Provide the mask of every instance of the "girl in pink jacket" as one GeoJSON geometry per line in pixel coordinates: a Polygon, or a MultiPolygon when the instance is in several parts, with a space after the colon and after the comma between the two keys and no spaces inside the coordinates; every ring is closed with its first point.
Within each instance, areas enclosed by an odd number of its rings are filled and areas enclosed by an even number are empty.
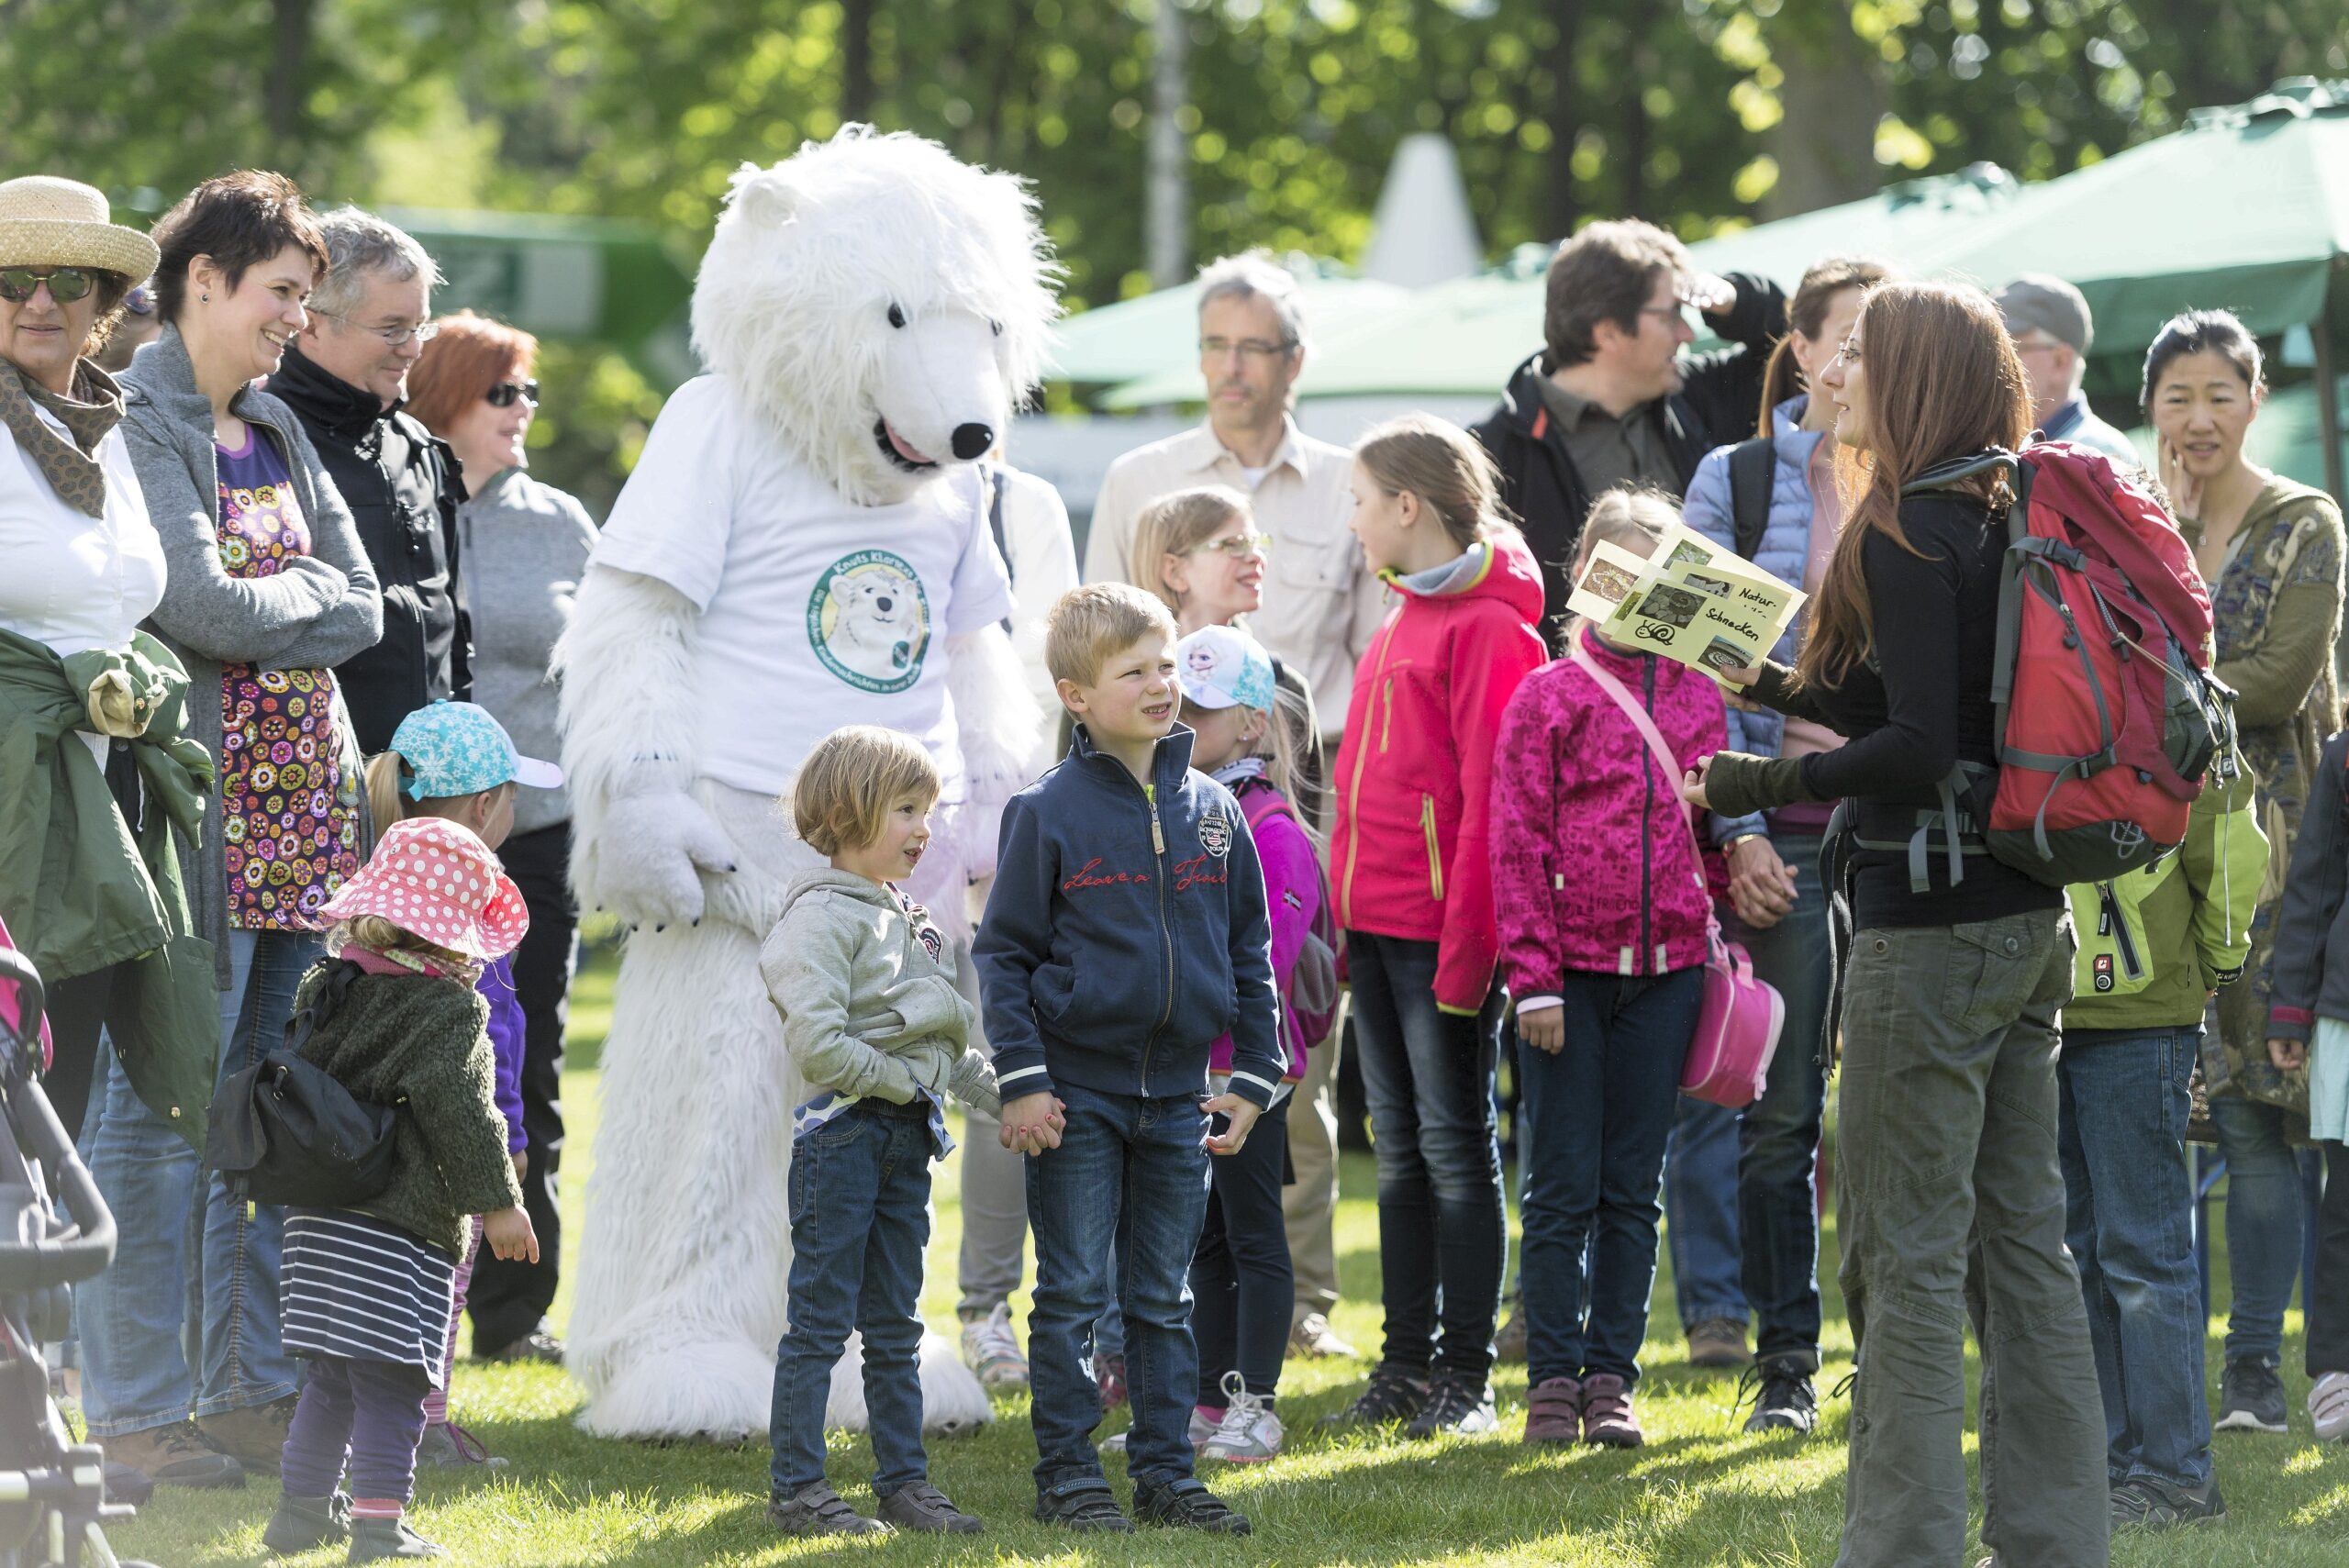
{"type": "MultiPolygon", "coordinates": [[[[1522,1206],[1521,1268],[1531,1386],[1526,1440],[1636,1447],[1644,1440],[1631,1403],[1656,1262],[1659,1184],[1683,1064],[1701,1001],[1711,901],[1675,771],[1667,773],[1596,669],[1652,719],[1683,769],[1725,743],[1725,703],[1712,678],[1686,665],[1609,641],[1587,622],[1572,629],[1574,654],[1538,670],[1519,686],[1505,713],[1491,784],[1492,884],[1502,973],[1517,1006],[1521,1115],[1532,1140],[1522,1206]]],[[[1599,497],[1585,524],[1575,577],[1601,539],[1645,558],[1678,517],[1673,503],[1654,493],[1613,490],[1599,497]]]]}

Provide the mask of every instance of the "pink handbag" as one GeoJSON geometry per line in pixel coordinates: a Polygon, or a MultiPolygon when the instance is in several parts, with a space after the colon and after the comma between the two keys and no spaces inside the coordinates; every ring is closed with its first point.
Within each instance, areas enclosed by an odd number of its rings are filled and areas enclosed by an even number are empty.
{"type": "MultiPolygon", "coordinates": [[[[1784,1025],[1785,1002],[1776,988],[1755,976],[1747,950],[1724,939],[1708,891],[1709,950],[1701,1006],[1680,1080],[1684,1095],[1731,1108],[1742,1108],[1761,1098],[1784,1025]]],[[[1616,678],[1588,657],[1578,629],[1573,637],[1569,657],[1622,711],[1642,734],[1668,783],[1675,789],[1684,771],[1649,715],[1616,678]]],[[[1699,885],[1704,885],[1702,852],[1686,806],[1682,808],[1683,821],[1688,825],[1699,885]]]]}

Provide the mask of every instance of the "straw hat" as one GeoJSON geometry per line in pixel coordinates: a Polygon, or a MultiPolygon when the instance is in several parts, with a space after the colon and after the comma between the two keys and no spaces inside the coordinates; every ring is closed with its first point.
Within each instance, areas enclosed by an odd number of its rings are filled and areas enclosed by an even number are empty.
{"type": "Polygon", "coordinates": [[[120,274],[134,285],[152,275],[160,261],[160,249],[145,233],[110,222],[110,207],[102,191],[78,182],[48,176],[27,176],[0,183],[0,266],[69,266],[103,270],[120,274]]]}

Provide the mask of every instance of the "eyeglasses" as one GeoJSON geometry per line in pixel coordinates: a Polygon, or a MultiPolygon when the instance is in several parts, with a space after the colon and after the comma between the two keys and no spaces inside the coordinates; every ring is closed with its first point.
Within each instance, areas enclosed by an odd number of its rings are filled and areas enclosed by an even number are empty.
{"type": "Polygon", "coordinates": [[[1657,316],[1670,321],[1676,322],[1685,319],[1684,313],[1693,306],[1691,302],[1681,300],[1669,306],[1641,306],[1638,314],[1657,316]]]}
{"type": "Polygon", "coordinates": [[[311,306],[308,313],[341,321],[356,329],[369,332],[379,337],[390,347],[395,348],[405,345],[412,339],[420,345],[428,342],[440,331],[440,323],[428,321],[412,326],[382,328],[359,326],[348,317],[340,313],[328,312],[311,306]]]}
{"type": "Polygon", "coordinates": [[[1203,358],[1219,359],[1236,352],[1244,360],[1267,360],[1290,353],[1294,346],[1273,341],[1253,339],[1234,340],[1219,338],[1209,338],[1199,340],[1198,348],[1203,358]]]}
{"type": "Polygon", "coordinates": [[[1243,533],[1209,541],[1196,548],[1197,552],[1218,552],[1235,560],[1244,559],[1251,555],[1269,555],[1274,542],[1272,536],[1263,533],[1243,533]]]}
{"type": "Polygon", "coordinates": [[[61,305],[81,300],[95,287],[96,278],[91,272],[72,266],[50,269],[10,268],[0,271],[0,298],[17,304],[28,302],[42,283],[47,283],[52,298],[61,305]]]}
{"type": "Polygon", "coordinates": [[[504,407],[510,406],[518,400],[525,400],[534,405],[540,401],[540,385],[536,380],[501,382],[492,386],[484,395],[485,399],[492,406],[504,407]]]}

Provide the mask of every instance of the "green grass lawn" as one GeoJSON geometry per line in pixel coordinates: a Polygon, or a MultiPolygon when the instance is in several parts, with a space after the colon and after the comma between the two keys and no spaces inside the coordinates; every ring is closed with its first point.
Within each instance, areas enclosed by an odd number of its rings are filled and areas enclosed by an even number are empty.
{"type": "MultiPolygon", "coordinates": [[[[423,1478],[416,1522],[462,1562],[506,1565],[607,1564],[640,1568],[847,1559],[878,1567],[916,1562],[1443,1564],[1532,1563],[1617,1568],[1721,1564],[1825,1565],[1835,1560],[1848,1403],[1830,1401],[1820,1434],[1809,1442],[1737,1433],[1734,1377],[1687,1369],[1662,1278],[1641,1399],[1650,1445],[1635,1453],[1522,1447],[1523,1369],[1501,1369],[1502,1431],[1486,1438],[1426,1443],[1316,1433],[1312,1421],[1352,1396],[1368,1364],[1292,1362],[1281,1395],[1292,1441],[1280,1460],[1209,1477],[1257,1526],[1252,1539],[1230,1541],[1152,1531],[1105,1545],[1078,1540],[1030,1521],[1031,1448],[1024,1396],[998,1399],[996,1424],[983,1435],[931,1446],[933,1477],[956,1501],[986,1519],[987,1534],[942,1545],[907,1537],[843,1548],[775,1540],[763,1522],[763,1448],[655,1447],[591,1440],[572,1424],[579,1396],[557,1370],[458,1366],[452,1400],[457,1416],[512,1465],[492,1479],[423,1478]]],[[[2321,1449],[2307,1435],[2297,1315],[2289,1321],[2286,1374],[2299,1431],[2291,1437],[2223,1436],[2218,1461],[2232,1518],[2199,1531],[2115,1542],[2120,1565],[2254,1564],[2338,1568],[2349,1560],[2349,1448],[2321,1449]]],[[[164,1494],[114,1537],[118,1551],[171,1567],[260,1562],[259,1532],[276,1499],[275,1483],[260,1480],[240,1495],[164,1494]]],[[[594,1053],[608,1020],[609,970],[583,973],[572,1025],[576,1049],[565,1085],[573,1136],[562,1179],[573,1237],[592,1156],[597,1084],[594,1053]]],[[[1377,1343],[1375,1222],[1369,1161],[1347,1161],[1338,1235],[1348,1296],[1336,1317],[1341,1331],[1367,1351],[1377,1343]]],[[[940,1168],[925,1310],[933,1325],[951,1326],[959,1204],[954,1164],[940,1168]]],[[[863,1439],[834,1438],[830,1476],[846,1496],[869,1509],[870,1451],[863,1439]]],[[[1851,1341],[1831,1287],[1825,1388],[1850,1370],[1851,1341]]],[[[333,1549],[290,1561],[309,1568],[342,1561],[333,1549]]]]}

